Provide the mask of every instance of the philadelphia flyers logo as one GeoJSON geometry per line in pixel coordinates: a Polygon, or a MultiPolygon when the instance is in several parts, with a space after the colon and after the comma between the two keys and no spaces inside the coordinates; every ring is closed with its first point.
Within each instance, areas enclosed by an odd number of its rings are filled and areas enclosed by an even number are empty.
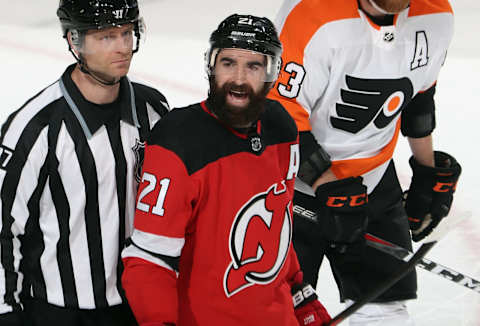
{"type": "Polygon", "coordinates": [[[330,121],[333,127],[352,133],[357,133],[372,122],[379,129],[385,128],[405,108],[412,98],[413,92],[413,86],[410,80],[406,77],[398,79],[364,79],[346,75],[346,84],[349,89],[341,89],[341,99],[343,103],[336,103],[336,112],[337,116],[330,117],[330,121]]]}
{"type": "Polygon", "coordinates": [[[232,261],[227,268],[224,275],[224,289],[226,296],[230,297],[247,288],[256,284],[263,285],[273,282],[279,274],[287,257],[291,241],[292,227],[290,209],[291,204],[285,183],[272,185],[266,192],[255,195],[238,211],[231,229],[229,241],[229,248],[232,261]]]}

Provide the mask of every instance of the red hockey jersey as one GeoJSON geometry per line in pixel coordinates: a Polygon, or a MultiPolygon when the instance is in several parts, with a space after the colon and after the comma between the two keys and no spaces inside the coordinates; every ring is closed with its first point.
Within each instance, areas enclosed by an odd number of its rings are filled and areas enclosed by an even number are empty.
{"type": "Polygon", "coordinates": [[[211,114],[205,103],[174,110],[155,126],[145,151],[142,181],[139,190],[132,242],[123,252],[125,267],[123,282],[130,303],[139,322],[171,322],[181,326],[200,325],[298,325],[294,312],[289,282],[300,269],[291,243],[292,223],[292,201],[294,181],[299,165],[298,133],[294,121],[278,102],[267,100],[266,109],[258,123],[256,132],[246,135],[224,126],[211,114]]]}

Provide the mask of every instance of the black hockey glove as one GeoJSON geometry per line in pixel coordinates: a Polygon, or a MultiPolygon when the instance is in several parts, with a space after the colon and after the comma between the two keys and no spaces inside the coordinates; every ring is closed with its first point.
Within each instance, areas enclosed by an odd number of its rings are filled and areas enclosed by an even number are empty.
{"type": "Polygon", "coordinates": [[[320,202],[320,206],[318,214],[318,220],[324,237],[331,242],[337,253],[342,253],[348,251],[353,254],[361,254],[365,243],[364,237],[368,221],[367,214],[367,188],[362,183],[362,177],[351,177],[320,185],[316,191],[316,197],[320,202]]]}
{"type": "Polygon", "coordinates": [[[449,212],[458,179],[461,173],[461,167],[455,158],[444,152],[434,151],[435,167],[429,167],[421,165],[412,156],[409,161],[411,167],[413,172],[412,179],[409,190],[404,195],[405,207],[408,217],[413,241],[419,241],[423,239],[432,232],[432,231],[449,212]]]}

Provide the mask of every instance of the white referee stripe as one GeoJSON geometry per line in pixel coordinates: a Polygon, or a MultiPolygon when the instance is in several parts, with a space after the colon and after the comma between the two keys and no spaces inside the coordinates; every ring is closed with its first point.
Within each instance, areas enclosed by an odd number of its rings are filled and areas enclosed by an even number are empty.
{"type": "Polygon", "coordinates": [[[185,238],[175,238],[162,236],[140,231],[140,230],[135,229],[132,236],[132,241],[137,245],[146,250],[154,253],[168,256],[173,257],[180,257],[181,251],[183,247],[185,242],[185,238]]]}
{"type": "Polygon", "coordinates": [[[88,243],[87,239],[85,219],[85,212],[86,200],[85,187],[82,178],[81,170],[75,153],[65,150],[69,149],[74,152],[75,145],[63,123],[59,133],[56,152],[59,163],[58,170],[62,177],[67,198],[71,199],[69,203],[70,209],[70,215],[69,226],[71,231],[69,241],[76,289],[78,296],[78,300],[80,308],[90,309],[95,308],[95,305],[88,248],[84,245],[88,243]]]}
{"type": "Polygon", "coordinates": [[[43,193],[40,199],[40,209],[42,213],[39,220],[40,229],[42,230],[45,249],[40,258],[40,263],[45,282],[48,302],[60,306],[64,305],[63,291],[57,257],[57,244],[60,238],[60,233],[57,214],[52,198],[48,179],[43,193]]]}
{"type": "MultiPolygon", "coordinates": [[[[147,110],[147,112],[150,123],[150,129],[152,129],[156,122],[161,119],[161,117],[154,109],[149,103],[146,104],[147,110]]],[[[167,104],[168,103],[162,103],[167,107],[168,107],[167,104]]]]}
{"type": "Polygon", "coordinates": [[[111,146],[104,146],[110,143],[106,128],[103,125],[88,141],[90,147],[95,161],[98,184],[98,196],[102,241],[105,275],[107,293],[106,294],[107,302],[111,305],[119,304],[122,301],[116,287],[117,279],[117,266],[119,253],[118,249],[119,239],[119,211],[115,167],[115,160],[111,146]]]}
{"type": "Polygon", "coordinates": [[[42,109],[50,103],[63,96],[62,95],[58,83],[56,83],[44,90],[38,97],[34,99],[20,111],[18,113],[13,120],[6,133],[2,144],[11,149],[15,149],[17,142],[21,135],[25,127],[36,114],[42,109]]]}
{"type": "MultiPolygon", "coordinates": [[[[47,155],[48,146],[47,135],[48,129],[46,126],[41,132],[30,152],[24,167],[22,170],[18,185],[22,187],[18,187],[16,193],[12,208],[12,215],[15,221],[12,225],[12,232],[15,236],[13,240],[14,266],[15,270],[18,271],[20,262],[22,256],[20,252],[20,242],[17,235],[24,234],[27,220],[29,216],[28,206],[28,202],[37,186],[40,168],[43,165],[47,155]]],[[[18,299],[18,295],[21,289],[23,279],[23,275],[19,273],[17,285],[17,290],[14,294],[17,301],[18,299]]]]}
{"type": "MultiPolygon", "coordinates": [[[[4,136],[2,144],[14,150],[25,126],[43,107],[61,96],[57,83],[47,89],[41,94],[27,105],[16,115],[4,136]]],[[[19,225],[14,224],[11,230],[15,236],[13,240],[14,268],[18,270],[20,261],[22,257],[19,250],[20,246],[20,242],[16,236],[24,233],[24,229],[28,212],[26,212],[26,203],[23,210],[19,201],[28,201],[33,191],[37,184],[38,168],[36,172],[31,171],[23,172],[19,184],[27,180],[27,188],[18,190],[12,209],[12,215],[18,219],[19,225]],[[32,177],[32,173],[37,174],[32,177]]],[[[43,165],[42,155],[26,163],[33,168],[43,165]]],[[[14,294],[16,300],[19,301],[18,295],[23,281],[23,274],[18,273],[17,290],[14,294]]],[[[0,293],[5,293],[4,285],[5,285],[5,271],[0,267],[0,285],[1,283],[0,293]]],[[[0,298],[0,313],[11,311],[11,307],[3,304],[3,295],[0,298]]],[[[38,154],[31,154],[39,151],[38,147],[39,141],[38,139],[29,156],[38,154]]],[[[3,185],[3,179],[5,175],[5,171],[1,170],[1,182],[3,185]]],[[[43,138],[47,129],[44,129],[39,138],[43,138]]],[[[0,218],[0,230],[2,227],[2,222],[0,218]]],[[[0,201],[0,209],[2,208],[0,201]]]]}

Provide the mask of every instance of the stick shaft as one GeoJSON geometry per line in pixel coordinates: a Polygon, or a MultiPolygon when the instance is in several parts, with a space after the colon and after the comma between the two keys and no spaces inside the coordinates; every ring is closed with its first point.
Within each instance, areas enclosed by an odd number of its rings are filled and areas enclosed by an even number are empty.
{"type": "MultiPolygon", "coordinates": [[[[421,268],[446,279],[465,287],[478,293],[480,293],[480,281],[464,274],[442,265],[426,258],[423,258],[418,262],[417,267],[421,268]]],[[[412,252],[402,247],[367,233],[365,237],[367,245],[404,261],[408,261],[413,254],[412,252]]]]}
{"type": "Polygon", "coordinates": [[[327,326],[334,326],[338,324],[343,321],[367,303],[373,300],[387,290],[393,285],[401,279],[416,266],[416,265],[436,243],[436,241],[432,242],[424,243],[408,261],[398,269],[396,273],[393,274],[383,282],[373,289],[366,295],[361,299],[355,302],[332,319],[330,323],[327,324],[327,326]]]}

